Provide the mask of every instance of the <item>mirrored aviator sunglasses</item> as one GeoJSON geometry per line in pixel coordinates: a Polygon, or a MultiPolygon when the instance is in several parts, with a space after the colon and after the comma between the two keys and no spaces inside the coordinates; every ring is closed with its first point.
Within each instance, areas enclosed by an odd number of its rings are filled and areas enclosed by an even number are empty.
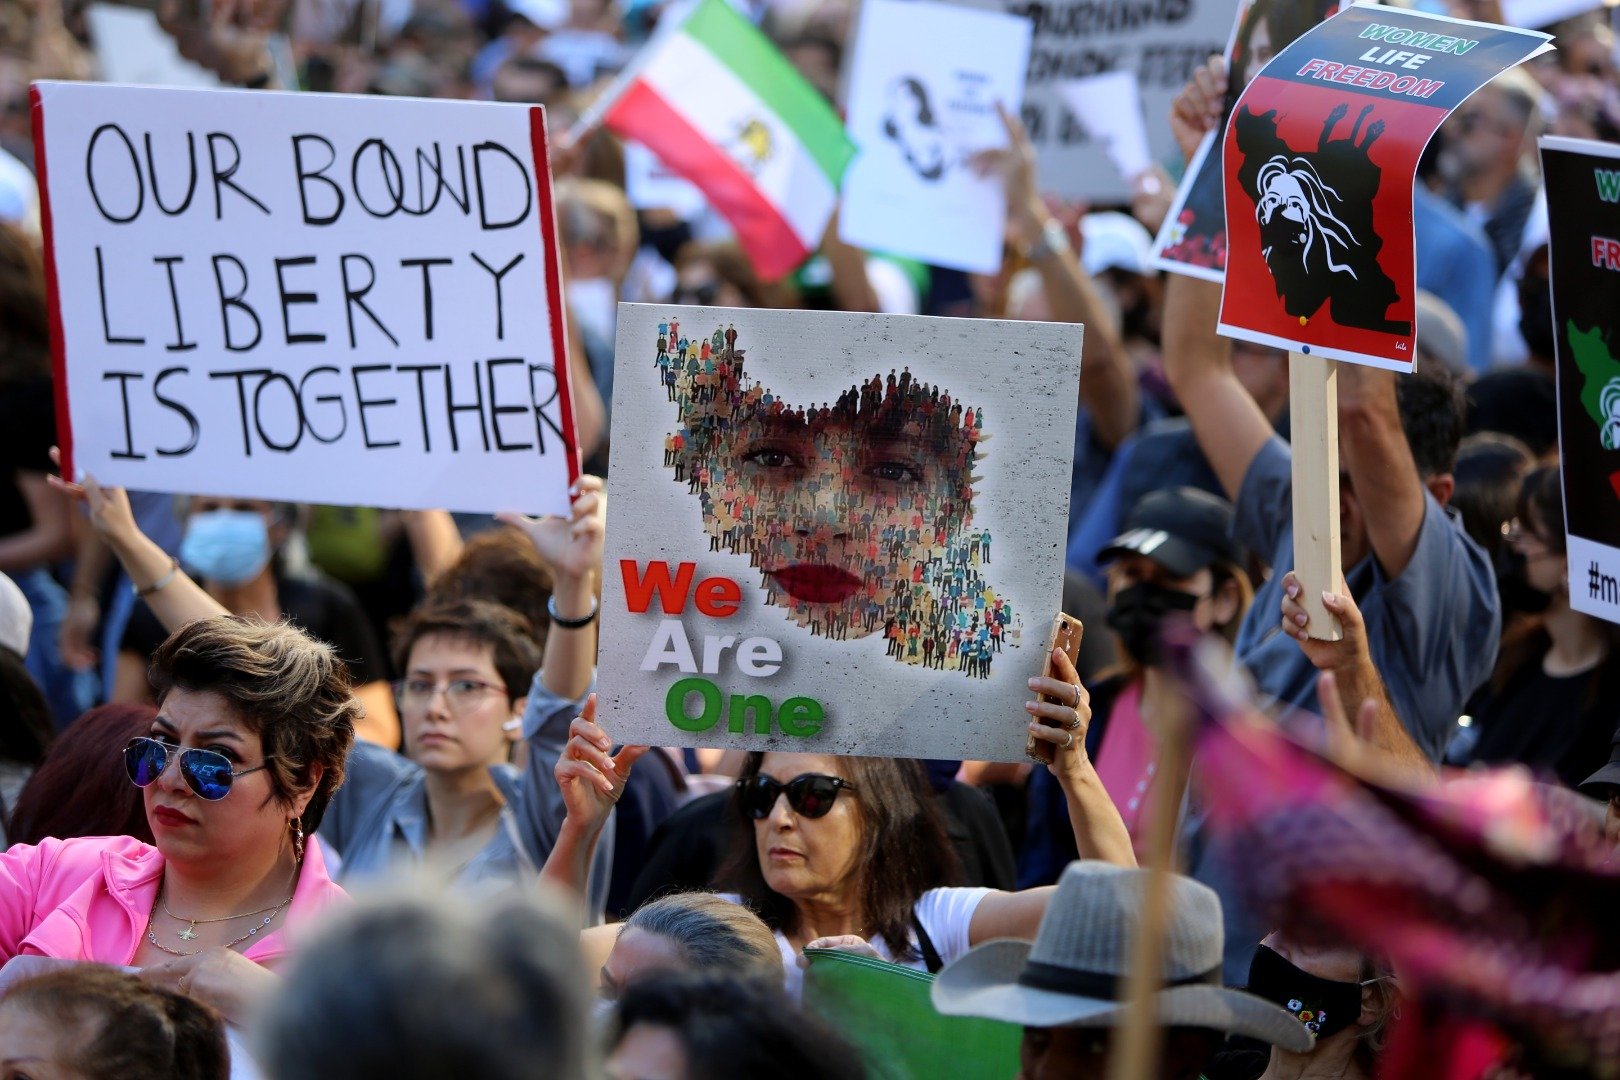
{"type": "Polygon", "coordinates": [[[145,788],[155,782],[167,767],[171,753],[178,753],[180,772],[189,788],[199,797],[207,801],[220,801],[230,792],[234,779],[266,768],[269,760],[251,768],[233,771],[230,760],[218,752],[195,748],[182,749],[154,738],[136,737],[123,751],[125,769],[130,779],[138,787],[145,788]]]}
{"type": "Polygon", "coordinates": [[[738,780],[736,784],[741,811],[748,819],[761,820],[770,815],[779,796],[785,791],[790,806],[795,813],[807,818],[819,818],[825,816],[832,808],[841,791],[855,792],[855,786],[838,777],[821,774],[803,774],[784,785],[771,777],[763,775],[738,780]]]}

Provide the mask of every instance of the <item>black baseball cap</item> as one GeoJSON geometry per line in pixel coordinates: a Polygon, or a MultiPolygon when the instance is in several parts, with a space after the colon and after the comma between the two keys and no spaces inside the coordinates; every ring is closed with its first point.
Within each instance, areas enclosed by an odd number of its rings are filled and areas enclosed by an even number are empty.
{"type": "Polygon", "coordinates": [[[1152,491],[1141,498],[1127,516],[1122,533],[1098,554],[1097,563],[1104,564],[1127,553],[1148,557],[1177,578],[1186,578],[1220,560],[1241,566],[1246,559],[1242,548],[1231,537],[1235,511],[1228,501],[1196,487],[1179,487],[1152,491]]]}

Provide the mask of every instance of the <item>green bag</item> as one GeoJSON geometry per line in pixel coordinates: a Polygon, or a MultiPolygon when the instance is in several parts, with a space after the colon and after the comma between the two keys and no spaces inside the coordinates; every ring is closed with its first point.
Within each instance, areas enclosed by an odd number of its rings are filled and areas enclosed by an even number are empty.
{"type": "Polygon", "coordinates": [[[1011,1080],[1018,1072],[1022,1028],[998,1021],[944,1016],[935,1010],[929,997],[934,975],[875,959],[834,950],[806,949],[808,967],[804,982],[803,1004],[844,1034],[862,1053],[874,1080],[933,1080],[1011,1080]]]}

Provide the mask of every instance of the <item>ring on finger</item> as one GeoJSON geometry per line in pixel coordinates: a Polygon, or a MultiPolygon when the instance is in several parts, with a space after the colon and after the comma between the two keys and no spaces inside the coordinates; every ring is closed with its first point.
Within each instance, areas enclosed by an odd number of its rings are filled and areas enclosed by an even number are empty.
{"type": "Polygon", "coordinates": [[[1077,710],[1081,701],[1081,690],[1079,684],[1073,684],[1073,688],[1075,696],[1074,701],[1070,707],[1077,710]]]}
{"type": "Polygon", "coordinates": [[[1065,729],[1071,732],[1078,729],[1083,723],[1082,719],[1077,710],[1071,709],[1074,714],[1071,720],[1067,722],[1063,725],[1065,729]]]}
{"type": "Polygon", "coordinates": [[[1060,746],[1061,749],[1070,749],[1074,743],[1074,733],[1068,730],[1065,734],[1065,741],[1060,746]]]}

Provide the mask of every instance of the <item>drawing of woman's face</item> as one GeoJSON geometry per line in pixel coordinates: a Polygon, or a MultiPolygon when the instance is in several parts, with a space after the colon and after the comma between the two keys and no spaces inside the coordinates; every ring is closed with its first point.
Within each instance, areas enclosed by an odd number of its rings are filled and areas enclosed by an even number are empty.
{"type": "Polygon", "coordinates": [[[737,427],[733,441],[716,454],[710,484],[736,484],[757,496],[746,550],[763,575],[770,603],[791,607],[799,624],[808,624],[817,607],[839,608],[853,619],[874,603],[887,606],[898,589],[911,587],[914,569],[937,557],[945,539],[959,527],[964,509],[951,485],[962,469],[949,461],[950,448],[932,446],[920,413],[894,410],[883,425],[863,429],[854,415],[834,416],[823,422],[799,420],[797,414],[757,415],[737,427]]]}
{"type": "Polygon", "coordinates": [[[900,661],[935,665],[988,676],[989,658],[1011,613],[980,575],[992,552],[989,534],[972,530],[972,468],[984,418],[942,389],[915,381],[907,369],[852,385],[831,402],[789,403],[745,375],[734,331],[727,326],[681,351],[678,338],[657,359],[669,400],[675,402],[683,425],[666,438],[665,464],[701,503],[709,549],[746,557],[759,574],[768,604],[786,609],[793,621],[817,634],[843,640],[883,633],[890,641],[890,654],[900,661]]]}

